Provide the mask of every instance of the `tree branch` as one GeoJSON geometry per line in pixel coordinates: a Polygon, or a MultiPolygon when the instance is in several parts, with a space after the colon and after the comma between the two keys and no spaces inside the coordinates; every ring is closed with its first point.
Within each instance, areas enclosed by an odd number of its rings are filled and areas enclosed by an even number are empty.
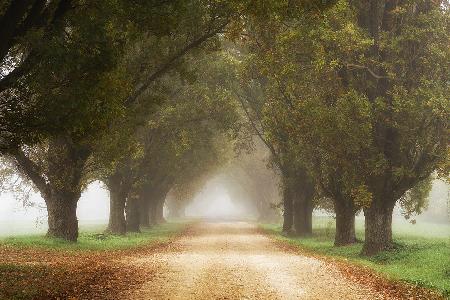
{"type": "Polygon", "coordinates": [[[41,193],[45,195],[49,194],[49,186],[44,178],[41,174],[40,168],[37,164],[27,157],[23,151],[19,149],[13,155],[17,166],[22,172],[27,177],[34,183],[41,193]]]}
{"type": "Polygon", "coordinates": [[[363,69],[367,71],[370,75],[377,79],[383,79],[390,78],[387,76],[383,76],[379,75],[374,72],[368,67],[366,66],[349,63],[345,63],[345,66],[348,68],[363,69]]]}
{"type": "Polygon", "coordinates": [[[264,143],[271,153],[274,158],[275,163],[282,172],[283,172],[283,167],[280,159],[278,154],[276,150],[266,139],[263,134],[258,128],[256,124],[250,115],[250,113],[244,103],[240,96],[235,91],[235,93],[242,108],[253,129],[262,142],[264,143]]]}
{"type": "Polygon", "coordinates": [[[33,1],[31,0],[13,0],[7,8],[5,13],[0,19],[0,62],[4,59],[12,45],[14,43],[16,30],[21,21],[26,14],[29,7],[33,1]]]}
{"type": "Polygon", "coordinates": [[[141,95],[145,92],[154,81],[163,75],[172,68],[177,60],[178,60],[186,54],[191,50],[200,46],[204,42],[218,33],[229,23],[227,21],[214,30],[210,31],[194,40],[174,54],[167,62],[162,65],[154,72],[148,76],[142,84],[126,99],[125,104],[127,106],[131,106],[137,99],[141,95]]]}

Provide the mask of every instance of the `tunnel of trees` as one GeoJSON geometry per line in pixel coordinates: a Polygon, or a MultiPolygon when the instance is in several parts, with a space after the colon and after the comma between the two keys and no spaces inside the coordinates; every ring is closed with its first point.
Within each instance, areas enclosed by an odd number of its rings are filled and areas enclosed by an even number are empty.
{"type": "Polygon", "coordinates": [[[220,173],[229,186],[230,195],[255,207],[261,220],[277,220],[282,211],[283,232],[304,237],[312,234],[312,212],[319,208],[332,211],[336,217],[335,246],[355,243],[355,214],[363,212],[365,219],[364,255],[372,255],[392,247],[392,217],[394,206],[399,203],[412,213],[422,208],[432,175],[448,179],[449,167],[450,23],[448,2],[429,0],[400,1],[395,0],[345,1],[302,0],[298,1],[237,1],[41,0],[5,0],[0,3],[0,146],[3,180],[13,173],[22,175],[21,184],[33,186],[45,200],[48,216],[48,235],[76,242],[78,235],[77,203],[83,190],[93,181],[102,181],[110,192],[110,216],[107,231],[112,234],[139,231],[141,227],[164,222],[163,209],[165,205],[172,217],[181,217],[186,206],[212,175],[220,173]]]}

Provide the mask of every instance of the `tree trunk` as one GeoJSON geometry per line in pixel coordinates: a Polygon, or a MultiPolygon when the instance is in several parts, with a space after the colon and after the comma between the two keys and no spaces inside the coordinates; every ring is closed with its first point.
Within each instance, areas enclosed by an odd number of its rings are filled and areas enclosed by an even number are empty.
{"type": "Polygon", "coordinates": [[[292,230],[293,222],[293,201],[292,194],[287,186],[286,185],[283,189],[283,230],[282,228],[283,233],[287,234],[291,234],[292,230]]]}
{"type": "Polygon", "coordinates": [[[115,185],[112,183],[116,180],[111,180],[111,184],[109,188],[110,196],[110,208],[109,221],[108,226],[106,230],[107,233],[122,235],[126,233],[126,222],[124,213],[126,200],[126,194],[122,190],[120,184],[115,185]]]}
{"type": "Polygon", "coordinates": [[[135,196],[130,196],[127,198],[126,205],[126,230],[129,232],[140,232],[140,215],[139,198],[135,196]]]}
{"type": "Polygon", "coordinates": [[[150,225],[150,218],[149,213],[150,207],[150,203],[149,199],[143,197],[143,195],[141,194],[138,200],[139,204],[139,208],[140,214],[139,212],[140,225],[144,227],[149,227],[150,225]]]}
{"type": "Polygon", "coordinates": [[[78,233],[78,221],[76,213],[78,197],[76,195],[62,194],[64,195],[52,196],[45,199],[47,208],[48,216],[48,228],[47,235],[48,237],[61,238],[70,241],[77,241],[78,233]]]}
{"type": "Polygon", "coordinates": [[[111,234],[115,234],[122,235],[126,233],[126,229],[125,210],[126,200],[131,190],[132,186],[132,175],[131,170],[129,167],[128,162],[124,162],[121,166],[116,168],[113,174],[109,176],[106,182],[109,189],[110,195],[110,208],[109,223],[106,232],[111,234]]]}
{"type": "Polygon", "coordinates": [[[313,210],[312,199],[313,198],[305,194],[302,190],[295,198],[293,206],[294,206],[294,218],[293,216],[295,234],[299,236],[308,236],[312,235],[312,214],[313,210]]]}
{"type": "Polygon", "coordinates": [[[49,142],[49,147],[45,159],[49,165],[45,170],[19,149],[14,155],[17,165],[38,188],[47,205],[48,219],[48,236],[60,238],[72,241],[76,241],[78,236],[78,222],[76,214],[77,203],[81,195],[83,171],[87,160],[90,154],[89,148],[76,143],[69,137],[62,136],[52,138],[49,142]]]}
{"type": "Polygon", "coordinates": [[[164,209],[165,197],[165,196],[161,198],[157,201],[156,207],[155,216],[157,224],[165,223],[166,221],[163,214],[164,209]]]}
{"type": "Polygon", "coordinates": [[[90,152],[88,148],[74,142],[71,138],[62,136],[52,139],[49,144],[48,158],[48,174],[47,172],[48,187],[44,193],[41,193],[44,197],[47,206],[48,216],[48,230],[47,235],[53,237],[62,238],[71,241],[76,241],[78,237],[78,222],[76,214],[77,203],[81,195],[83,171],[90,152]]]}
{"type": "Polygon", "coordinates": [[[336,228],[335,239],[334,246],[343,246],[355,243],[356,242],[355,225],[355,211],[354,206],[352,200],[339,199],[334,201],[335,212],[336,214],[336,228]]]}
{"type": "Polygon", "coordinates": [[[393,245],[392,236],[392,216],[394,205],[387,205],[387,203],[377,203],[375,200],[370,207],[364,210],[365,218],[365,240],[362,252],[363,255],[374,255],[381,251],[392,249],[393,245]]]}
{"type": "Polygon", "coordinates": [[[158,223],[157,220],[157,200],[153,198],[149,200],[149,222],[150,226],[156,225],[158,223]]]}

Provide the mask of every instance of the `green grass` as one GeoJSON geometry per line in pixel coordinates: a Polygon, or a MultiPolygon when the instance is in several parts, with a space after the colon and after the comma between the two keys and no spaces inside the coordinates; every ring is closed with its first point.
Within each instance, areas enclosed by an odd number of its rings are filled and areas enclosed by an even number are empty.
{"type": "MultiPolygon", "coordinates": [[[[393,234],[396,246],[394,251],[382,252],[372,257],[364,257],[360,255],[363,243],[342,247],[333,247],[335,227],[333,219],[326,217],[316,217],[313,222],[314,232],[313,237],[303,238],[288,238],[280,235],[281,225],[265,224],[261,225],[266,231],[277,236],[281,240],[300,247],[321,254],[346,259],[352,262],[367,266],[391,279],[401,280],[440,291],[446,296],[450,298],[450,225],[433,225],[424,223],[413,225],[406,222],[395,222],[393,234]]],[[[364,238],[363,221],[359,219],[356,224],[357,238],[363,240],[364,238]]]]}
{"type": "Polygon", "coordinates": [[[103,233],[105,226],[98,225],[81,228],[77,243],[70,242],[60,239],[48,238],[41,234],[25,235],[10,237],[0,238],[0,245],[5,245],[19,247],[36,247],[59,250],[118,250],[145,245],[150,243],[167,241],[172,236],[180,232],[185,227],[185,223],[179,222],[170,222],[154,226],[150,228],[141,229],[141,233],[129,233],[123,236],[109,235],[103,233]]]}

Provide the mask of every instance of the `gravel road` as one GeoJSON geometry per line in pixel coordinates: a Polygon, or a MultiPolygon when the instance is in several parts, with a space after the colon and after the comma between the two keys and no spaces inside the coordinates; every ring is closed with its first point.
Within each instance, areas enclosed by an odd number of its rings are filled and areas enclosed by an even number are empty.
{"type": "Polygon", "coordinates": [[[130,296],[130,299],[337,299],[384,299],[382,296],[364,286],[344,278],[336,268],[318,259],[304,256],[281,249],[268,237],[260,233],[254,224],[242,222],[203,222],[194,226],[189,234],[181,237],[166,247],[148,256],[131,259],[129,263],[154,269],[156,275],[130,296]]]}

